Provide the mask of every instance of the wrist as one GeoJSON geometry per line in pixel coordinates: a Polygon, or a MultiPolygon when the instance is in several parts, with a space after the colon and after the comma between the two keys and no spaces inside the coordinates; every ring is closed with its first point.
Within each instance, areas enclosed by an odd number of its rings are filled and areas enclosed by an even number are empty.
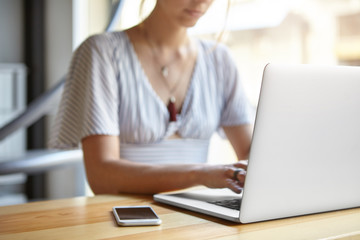
{"type": "Polygon", "coordinates": [[[208,175],[209,171],[207,169],[210,167],[205,164],[199,164],[195,166],[194,167],[191,171],[190,175],[194,186],[198,185],[202,185],[206,186],[207,184],[208,175]]]}

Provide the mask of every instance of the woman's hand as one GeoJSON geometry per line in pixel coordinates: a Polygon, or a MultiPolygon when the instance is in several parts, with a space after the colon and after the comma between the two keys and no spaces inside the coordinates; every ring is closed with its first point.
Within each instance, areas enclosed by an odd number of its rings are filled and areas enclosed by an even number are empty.
{"type": "Polygon", "coordinates": [[[246,174],[247,166],[247,161],[240,161],[234,164],[226,165],[210,165],[204,166],[203,170],[203,174],[200,174],[204,177],[200,180],[205,187],[213,188],[228,188],[237,193],[241,193],[243,188],[246,174]]]}

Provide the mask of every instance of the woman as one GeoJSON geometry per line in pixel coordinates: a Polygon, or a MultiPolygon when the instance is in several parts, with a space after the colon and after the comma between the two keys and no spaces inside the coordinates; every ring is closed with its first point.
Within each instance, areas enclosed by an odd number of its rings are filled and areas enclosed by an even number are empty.
{"type": "Polygon", "coordinates": [[[224,46],[212,42],[193,39],[187,34],[187,29],[193,26],[212,4],[212,0],[157,0],[154,10],[141,24],[124,31],[97,35],[89,38],[74,53],[58,115],[55,134],[52,145],[58,148],[77,147],[81,141],[88,181],[94,193],[155,193],[202,185],[212,188],[228,188],[237,193],[241,192],[246,172],[246,161],[230,165],[210,165],[206,164],[209,139],[216,130],[222,128],[233,147],[239,160],[247,160],[251,136],[251,120],[248,106],[235,65],[224,46]]]}

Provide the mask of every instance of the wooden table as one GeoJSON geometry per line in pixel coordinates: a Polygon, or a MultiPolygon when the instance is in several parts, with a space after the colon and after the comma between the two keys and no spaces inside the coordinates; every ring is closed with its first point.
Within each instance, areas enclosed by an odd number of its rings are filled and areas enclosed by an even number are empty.
{"type": "Polygon", "coordinates": [[[349,240],[360,239],[360,208],[333,212],[250,224],[236,224],[208,216],[199,214],[154,202],[151,196],[137,195],[121,195],[117,196],[107,195],[100,195],[93,197],[81,197],[68,199],[39,202],[4,207],[0,207],[0,239],[106,239],[148,239],[152,240],[161,239],[272,239],[280,240],[285,239],[344,239],[349,240]],[[163,221],[160,226],[133,227],[118,227],[112,214],[112,207],[116,205],[151,205],[163,221]]]}

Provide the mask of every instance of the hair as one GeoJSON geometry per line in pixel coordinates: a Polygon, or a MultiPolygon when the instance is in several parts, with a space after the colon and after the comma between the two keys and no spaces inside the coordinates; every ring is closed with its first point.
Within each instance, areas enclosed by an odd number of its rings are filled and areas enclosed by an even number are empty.
{"type": "Polygon", "coordinates": [[[144,19],[143,15],[144,9],[145,0],[141,0],[139,7],[139,17],[141,20],[142,23],[144,19]]]}
{"type": "Polygon", "coordinates": [[[221,30],[218,34],[216,40],[217,38],[217,42],[220,42],[221,41],[223,37],[225,32],[228,19],[230,9],[231,5],[231,0],[228,0],[227,3],[226,11],[225,16],[225,17],[222,29],[221,30]]]}
{"type": "MultiPolygon", "coordinates": [[[[216,38],[217,42],[220,42],[222,39],[224,35],[226,26],[228,19],[229,12],[231,5],[231,0],[227,0],[227,4],[225,16],[224,23],[222,28],[220,32],[218,33],[216,38]]],[[[147,17],[144,17],[144,7],[146,0],[141,0],[139,7],[139,14],[140,22],[142,23],[145,19],[147,17]]]]}

